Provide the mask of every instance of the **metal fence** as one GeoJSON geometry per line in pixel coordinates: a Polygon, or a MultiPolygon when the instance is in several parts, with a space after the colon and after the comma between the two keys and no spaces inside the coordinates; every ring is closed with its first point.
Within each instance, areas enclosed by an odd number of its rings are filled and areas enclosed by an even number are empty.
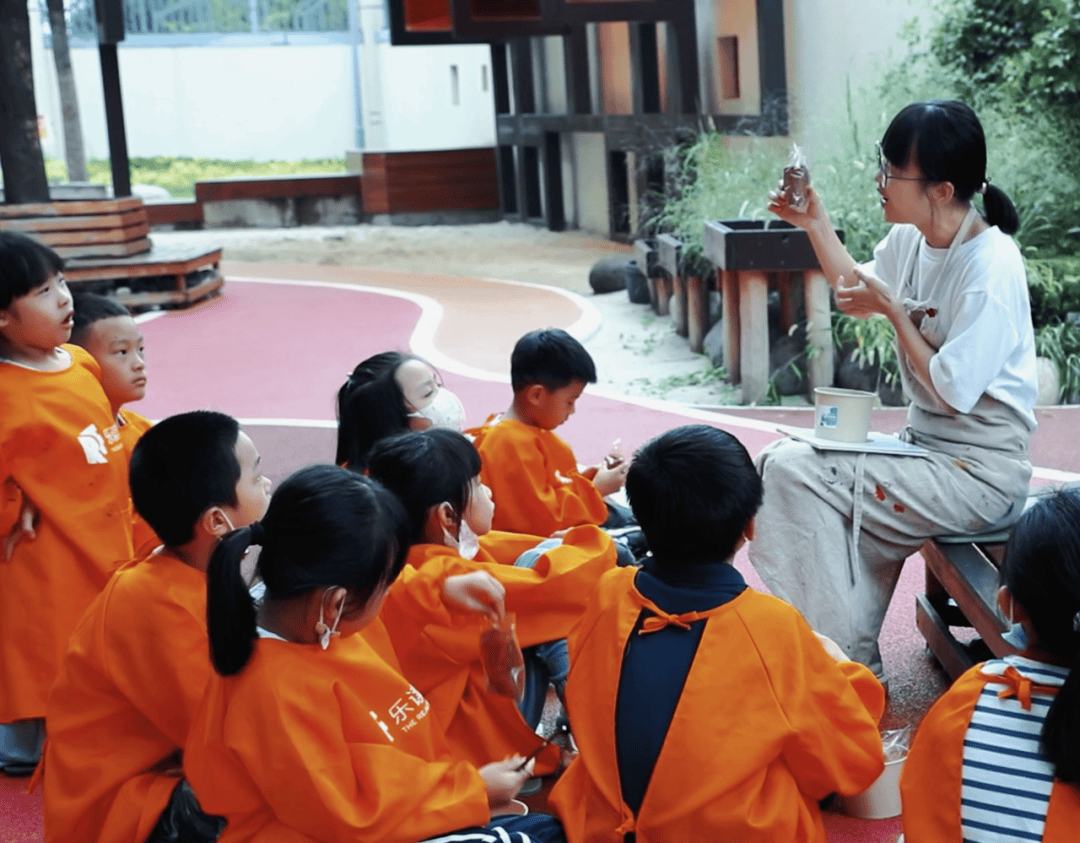
{"type": "MultiPolygon", "coordinates": [[[[338,32],[348,31],[347,0],[124,0],[125,33],[129,35],[180,35],[203,33],[338,32]]],[[[71,39],[96,38],[96,20],[94,12],[94,0],[76,0],[68,7],[68,34],[71,39]]],[[[44,0],[39,0],[43,20],[48,19],[44,0]]]]}

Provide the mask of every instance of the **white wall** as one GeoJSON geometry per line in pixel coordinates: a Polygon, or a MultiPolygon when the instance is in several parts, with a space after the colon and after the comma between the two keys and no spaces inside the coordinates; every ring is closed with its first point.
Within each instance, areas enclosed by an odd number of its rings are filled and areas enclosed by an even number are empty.
{"type": "MultiPolygon", "coordinates": [[[[875,86],[880,79],[880,70],[908,53],[900,35],[904,25],[924,10],[924,0],[785,0],[784,7],[788,81],[792,136],[804,139],[810,147],[828,143],[835,130],[835,120],[844,114],[847,85],[849,81],[854,92],[875,86]]],[[[882,115],[884,121],[893,115],[882,115]]]]}
{"type": "MultiPolygon", "coordinates": [[[[356,145],[351,52],[347,43],[315,46],[123,47],[118,50],[128,146],[130,156],[184,156],[266,160],[339,157],[356,145]]],[[[362,77],[374,64],[376,80],[363,88],[366,147],[373,151],[404,151],[494,146],[495,130],[490,67],[486,75],[488,91],[483,90],[481,66],[490,64],[487,46],[395,47],[368,39],[372,53],[362,65],[362,77]],[[459,106],[451,103],[450,65],[458,65],[459,106]]],[[[71,50],[88,158],[107,158],[109,154],[98,52],[95,47],[71,50]]],[[[46,114],[51,135],[46,141],[46,155],[63,156],[60,102],[51,50],[42,50],[34,68],[39,112],[46,114]]]]}

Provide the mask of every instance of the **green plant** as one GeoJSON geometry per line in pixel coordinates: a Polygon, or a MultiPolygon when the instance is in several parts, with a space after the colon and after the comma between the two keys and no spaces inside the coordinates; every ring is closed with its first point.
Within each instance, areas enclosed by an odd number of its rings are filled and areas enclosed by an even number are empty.
{"type": "Polygon", "coordinates": [[[1035,332],[1036,353],[1053,361],[1058,369],[1061,393],[1064,403],[1075,403],[1080,397],[1080,324],[1074,321],[1064,321],[1044,326],[1035,332]]]}
{"type": "Polygon", "coordinates": [[[900,378],[895,346],[895,332],[890,322],[883,317],[875,317],[867,319],[857,318],[834,310],[832,326],[834,346],[841,351],[852,349],[852,359],[861,365],[878,368],[881,377],[888,386],[895,386],[900,378]]]}
{"type": "Polygon", "coordinates": [[[1027,259],[1026,265],[1033,326],[1037,329],[1063,320],[1071,313],[1080,313],[1080,258],[1053,258],[1049,259],[1027,259]]]}

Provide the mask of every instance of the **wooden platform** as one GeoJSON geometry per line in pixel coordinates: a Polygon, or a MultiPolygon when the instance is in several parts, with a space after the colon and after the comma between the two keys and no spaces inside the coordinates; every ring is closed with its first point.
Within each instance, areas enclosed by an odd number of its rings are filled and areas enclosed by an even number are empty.
{"type": "Polygon", "coordinates": [[[0,206],[0,229],[21,231],[53,248],[65,261],[65,276],[73,287],[114,295],[128,307],[182,306],[216,293],[224,283],[220,273],[221,249],[173,248],[154,248],[150,239],[147,210],[140,198],[68,201],[0,206]]]}

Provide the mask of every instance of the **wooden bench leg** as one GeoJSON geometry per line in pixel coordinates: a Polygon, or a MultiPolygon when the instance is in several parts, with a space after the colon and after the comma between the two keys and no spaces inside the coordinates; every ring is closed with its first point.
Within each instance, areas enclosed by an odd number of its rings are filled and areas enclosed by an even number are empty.
{"type": "Polygon", "coordinates": [[[677,299],[679,303],[679,307],[674,309],[675,313],[674,325],[676,333],[680,336],[686,337],[688,333],[688,279],[681,277],[677,277],[674,281],[675,288],[674,295],[677,299]]]}
{"type": "Polygon", "coordinates": [[[741,340],[740,360],[742,391],[742,403],[747,404],[757,402],[765,397],[769,376],[769,337],[767,307],[768,285],[767,273],[760,271],[743,271],[739,273],[740,302],[739,315],[741,340]]]}
{"type": "Polygon", "coordinates": [[[670,301],[673,290],[673,285],[671,279],[662,277],[657,277],[655,281],[657,297],[657,303],[656,312],[660,315],[668,315],[670,310],[670,301]]]}
{"type": "Polygon", "coordinates": [[[740,300],[737,274],[732,271],[718,270],[722,302],[722,309],[724,324],[723,358],[728,380],[733,383],[738,383],[740,378],[739,356],[740,352],[740,332],[739,328],[740,300]]]}
{"type": "Polygon", "coordinates": [[[690,350],[695,353],[701,353],[703,349],[704,339],[709,327],[709,292],[706,279],[698,277],[687,278],[687,291],[686,314],[690,350]]]}

